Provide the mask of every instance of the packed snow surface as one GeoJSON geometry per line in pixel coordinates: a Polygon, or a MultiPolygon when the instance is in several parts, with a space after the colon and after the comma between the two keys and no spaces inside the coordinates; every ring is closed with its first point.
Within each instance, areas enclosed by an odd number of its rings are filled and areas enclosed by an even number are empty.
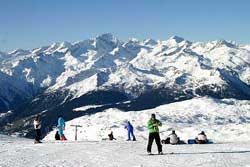
{"type": "MultiPolygon", "coordinates": [[[[233,167],[237,166],[244,167],[249,167],[250,163],[250,143],[230,143],[220,144],[198,145],[163,145],[164,155],[156,155],[150,156],[146,154],[146,148],[147,142],[144,140],[139,140],[135,142],[127,142],[123,140],[111,141],[81,141],[77,142],[71,141],[58,142],[50,141],[46,141],[41,144],[33,144],[33,140],[15,138],[0,136],[0,166],[3,167],[80,167],[136,167],[164,167],[168,166],[175,167],[177,166],[194,167],[206,166],[211,167],[233,167]]],[[[153,145],[152,153],[156,153],[156,146],[153,145]]]]}

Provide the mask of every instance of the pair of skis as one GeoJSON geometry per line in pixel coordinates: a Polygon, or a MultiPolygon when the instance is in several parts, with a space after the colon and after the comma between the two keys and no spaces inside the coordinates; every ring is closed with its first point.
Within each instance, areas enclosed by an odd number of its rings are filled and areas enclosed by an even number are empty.
{"type": "Polygon", "coordinates": [[[160,155],[170,155],[175,153],[173,152],[169,152],[171,153],[164,153],[158,154],[160,153],[156,154],[154,153],[150,153],[146,154],[149,156],[160,155]]]}

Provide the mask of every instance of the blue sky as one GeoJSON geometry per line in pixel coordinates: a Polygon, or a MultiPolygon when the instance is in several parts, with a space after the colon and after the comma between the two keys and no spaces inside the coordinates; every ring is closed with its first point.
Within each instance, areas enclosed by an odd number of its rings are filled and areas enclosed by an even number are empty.
{"type": "Polygon", "coordinates": [[[68,41],[73,42],[83,40],[103,33],[110,32],[122,40],[126,40],[131,37],[142,39],[150,38],[163,40],[168,38],[173,35],[181,36],[192,41],[205,41],[219,39],[233,40],[239,43],[250,43],[250,0],[159,0],[65,0],[0,0],[0,51],[9,51],[18,48],[29,49],[46,45],[56,42],[68,41]]]}

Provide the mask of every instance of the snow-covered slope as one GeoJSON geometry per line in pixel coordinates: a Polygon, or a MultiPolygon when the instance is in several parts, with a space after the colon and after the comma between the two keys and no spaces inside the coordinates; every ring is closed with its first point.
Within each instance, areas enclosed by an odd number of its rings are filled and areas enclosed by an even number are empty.
{"type": "MultiPolygon", "coordinates": [[[[158,119],[164,124],[160,129],[162,137],[166,137],[170,133],[172,129],[175,129],[178,135],[184,140],[195,137],[199,132],[203,130],[207,133],[208,137],[213,139],[216,142],[235,142],[250,141],[249,135],[250,133],[250,101],[227,99],[218,100],[206,97],[201,98],[196,98],[189,100],[163,105],[153,109],[138,111],[133,111],[125,112],[117,109],[111,108],[103,112],[98,113],[77,118],[67,122],[65,131],[66,137],[70,140],[74,140],[75,134],[75,128],[69,125],[79,125],[83,126],[78,131],[78,140],[101,140],[107,137],[108,132],[112,130],[118,139],[126,140],[127,133],[124,127],[127,120],[131,121],[135,129],[135,133],[138,139],[142,140],[147,139],[148,132],[147,127],[147,122],[152,113],[156,113],[158,119]]],[[[84,112],[89,108],[94,108],[100,106],[88,106],[90,107],[77,108],[74,112],[84,112]]],[[[53,131],[44,138],[47,140],[54,140],[55,131],[53,131]]]]}
{"type": "MultiPolygon", "coordinates": [[[[248,167],[250,164],[249,155],[250,157],[250,147],[249,143],[230,143],[206,145],[163,145],[163,151],[166,155],[154,156],[147,156],[146,151],[147,141],[128,142],[119,140],[117,141],[89,141],[73,142],[69,141],[63,142],[57,142],[45,141],[41,144],[34,145],[32,140],[4,137],[0,135],[0,166],[17,167],[15,166],[24,167],[44,166],[51,167],[67,166],[74,167],[115,167],[113,166],[126,167],[128,166],[133,167],[161,167],[172,166],[201,167],[199,166],[208,167],[214,166],[227,167],[236,167],[234,166],[248,167]]],[[[152,151],[156,153],[156,147],[154,144],[152,151]]]]}

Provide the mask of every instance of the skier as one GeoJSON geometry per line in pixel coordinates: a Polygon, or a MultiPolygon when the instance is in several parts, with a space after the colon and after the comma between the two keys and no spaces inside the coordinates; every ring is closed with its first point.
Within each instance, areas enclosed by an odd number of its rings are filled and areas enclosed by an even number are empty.
{"type": "Polygon", "coordinates": [[[58,130],[56,130],[55,139],[56,140],[60,140],[60,136],[58,130]]]}
{"type": "Polygon", "coordinates": [[[67,140],[64,135],[63,130],[65,130],[65,122],[63,118],[61,117],[63,116],[59,116],[58,121],[58,127],[57,125],[59,136],[60,136],[60,140],[67,140]]]}
{"type": "Polygon", "coordinates": [[[159,128],[157,127],[162,126],[162,123],[158,120],[156,118],[155,114],[153,114],[152,113],[151,118],[148,122],[147,125],[149,132],[149,137],[147,149],[148,154],[151,154],[151,150],[152,144],[154,140],[155,139],[157,146],[158,150],[158,154],[163,154],[162,149],[162,148],[159,132],[159,128]]]}
{"type": "Polygon", "coordinates": [[[131,121],[127,121],[127,123],[125,127],[126,130],[127,128],[128,133],[128,137],[127,141],[130,141],[131,140],[130,135],[133,137],[133,141],[136,141],[136,139],[133,132],[133,127],[131,123],[129,122],[131,121]]]}
{"type": "Polygon", "coordinates": [[[207,144],[208,142],[207,137],[204,131],[203,131],[199,134],[198,135],[195,139],[195,142],[198,144],[207,144]]]}
{"type": "Polygon", "coordinates": [[[38,114],[34,120],[33,125],[34,123],[34,127],[36,134],[34,143],[36,144],[37,143],[43,143],[40,141],[41,135],[41,121],[40,114],[39,116],[38,114]]]}
{"type": "Polygon", "coordinates": [[[166,144],[170,144],[174,145],[179,143],[180,141],[180,140],[176,133],[175,134],[175,130],[174,129],[170,135],[169,134],[166,140],[162,140],[162,143],[166,144]]]}

